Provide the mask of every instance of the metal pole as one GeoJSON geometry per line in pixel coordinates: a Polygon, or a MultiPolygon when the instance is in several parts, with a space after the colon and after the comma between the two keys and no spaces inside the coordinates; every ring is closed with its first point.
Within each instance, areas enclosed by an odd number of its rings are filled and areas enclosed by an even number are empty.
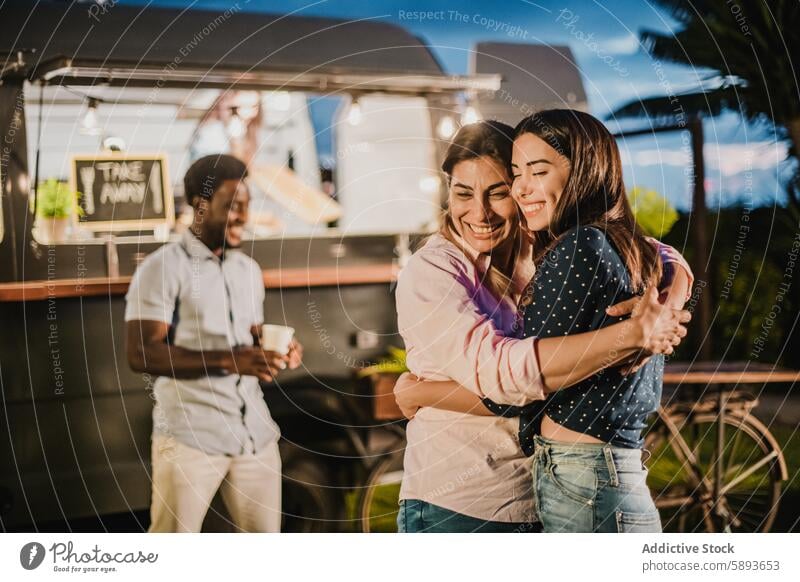
{"type": "Polygon", "coordinates": [[[694,328],[703,332],[695,334],[699,341],[698,351],[701,360],[711,360],[712,346],[711,334],[707,332],[711,323],[710,297],[712,285],[710,263],[706,233],[707,223],[704,159],[703,149],[704,141],[702,119],[698,116],[693,116],[687,126],[691,135],[693,162],[694,167],[693,180],[692,209],[690,227],[690,231],[694,249],[692,268],[696,281],[702,281],[706,283],[702,293],[698,297],[698,301],[694,314],[695,318],[699,319],[694,328]]]}

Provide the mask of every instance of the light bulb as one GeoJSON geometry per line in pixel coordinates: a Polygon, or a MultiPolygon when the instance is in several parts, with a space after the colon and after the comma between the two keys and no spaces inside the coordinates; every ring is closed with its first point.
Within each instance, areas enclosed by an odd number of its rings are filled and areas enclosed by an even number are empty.
{"type": "Polygon", "coordinates": [[[89,99],[86,112],[81,122],[81,133],[89,135],[99,135],[99,126],[97,114],[97,101],[93,99],[89,99]]]}
{"type": "Polygon", "coordinates": [[[475,123],[481,120],[481,116],[475,107],[470,105],[466,107],[462,115],[462,124],[465,125],[475,123]]]}
{"type": "Polygon", "coordinates": [[[226,129],[229,138],[236,139],[241,138],[245,133],[245,125],[238,113],[237,108],[232,108],[232,114],[230,119],[227,124],[226,129]]]}
{"type": "Polygon", "coordinates": [[[350,106],[348,113],[348,121],[351,125],[355,126],[360,124],[362,117],[361,107],[357,99],[354,99],[350,106]]]}
{"type": "Polygon", "coordinates": [[[437,126],[437,132],[438,136],[442,139],[449,139],[454,135],[456,130],[456,126],[455,122],[451,116],[447,115],[441,118],[437,126]]]}
{"type": "Polygon", "coordinates": [[[438,192],[441,184],[440,178],[437,176],[426,176],[421,178],[419,182],[419,187],[421,191],[427,194],[432,194],[438,192]]]}
{"type": "Polygon", "coordinates": [[[120,152],[125,151],[126,147],[125,142],[121,137],[113,136],[107,136],[103,141],[103,148],[110,151],[115,151],[120,152]]]}

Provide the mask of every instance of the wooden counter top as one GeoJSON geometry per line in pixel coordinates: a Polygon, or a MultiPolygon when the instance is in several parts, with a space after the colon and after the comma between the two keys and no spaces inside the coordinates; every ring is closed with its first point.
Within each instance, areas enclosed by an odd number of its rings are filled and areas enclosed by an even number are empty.
{"type": "MultiPolygon", "coordinates": [[[[389,283],[395,281],[399,269],[394,263],[373,265],[272,269],[263,271],[264,286],[268,289],[389,283]]],[[[52,298],[110,296],[124,295],[127,291],[131,276],[113,278],[84,278],[41,280],[0,284],[0,302],[40,301],[52,298]]]]}
{"type": "Polygon", "coordinates": [[[750,362],[731,362],[700,361],[691,363],[683,362],[665,365],[664,383],[675,385],[698,384],[756,384],[780,382],[800,382],[800,371],[782,368],[774,365],[750,362]]]}

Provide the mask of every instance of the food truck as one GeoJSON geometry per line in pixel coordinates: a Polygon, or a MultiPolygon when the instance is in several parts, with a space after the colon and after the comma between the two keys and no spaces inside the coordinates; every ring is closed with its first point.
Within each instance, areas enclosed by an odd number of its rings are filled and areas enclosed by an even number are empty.
{"type": "MultiPolygon", "coordinates": [[[[290,325],[305,348],[304,366],[263,387],[265,399],[282,432],[285,531],[348,530],[347,496],[361,487],[385,420],[374,417],[372,386],[357,373],[403,343],[397,334],[393,281],[417,240],[436,227],[446,189],[437,166],[448,141],[464,116],[483,104],[496,116],[518,119],[528,112],[500,96],[507,79],[490,69],[507,58],[482,59],[467,76],[447,75],[424,43],[400,27],[376,20],[351,21],[243,12],[237,5],[224,12],[42,1],[33,6],[15,2],[0,8],[4,45],[0,45],[0,126],[2,133],[0,252],[0,316],[5,330],[0,341],[0,464],[0,522],[5,530],[39,527],[81,518],[144,511],[150,503],[150,445],[153,378],[129,370],[125,354],[123,316],[127,286],[143,257],[179,235],[190,219],[180,180],[194,158],[226,150],[249,164],[253,220],[243,247],[263,268],[266,322],[290,325]]],[[[550,86],[548,100],[586,105],[577,71],[571,66],[563,90],[539,76],[536,87],[550,86]]],[[[520,44],[516,52],[538,49],[520,44]]],[[[530,63],[543,60],[530,52],[530,63]]]]}

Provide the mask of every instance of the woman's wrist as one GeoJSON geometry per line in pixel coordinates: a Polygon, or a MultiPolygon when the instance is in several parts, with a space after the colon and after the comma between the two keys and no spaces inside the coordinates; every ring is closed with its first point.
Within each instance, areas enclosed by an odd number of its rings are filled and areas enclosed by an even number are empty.
{"type": "Polygon", "coordinates": [[[630,352],[625,355],[638,351],[645,347],[646,331],[646,324],[642,315],[634,315],[619,324],[624,326],[623,335],[623,350],[630,352]]]}

